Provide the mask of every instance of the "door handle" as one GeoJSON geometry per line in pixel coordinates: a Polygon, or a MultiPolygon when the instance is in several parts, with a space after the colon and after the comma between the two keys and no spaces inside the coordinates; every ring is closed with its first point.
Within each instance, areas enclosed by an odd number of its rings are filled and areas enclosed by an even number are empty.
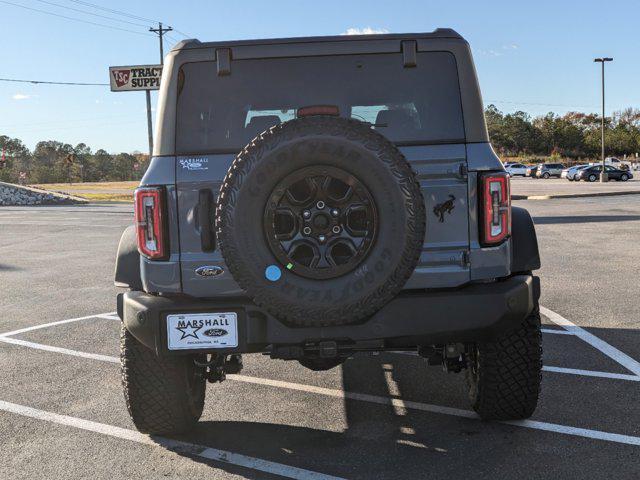
{"type": "Polygon", "coordinates": [[[212,251],[216,249],[215,226],[215,219],[214,215],[215,209],[215,203],[213,199],[213,192],[209,189],[201,189],[199,192],[198,215],[198,221],[200,229],[200,238],[202,251],[212,251]]]}

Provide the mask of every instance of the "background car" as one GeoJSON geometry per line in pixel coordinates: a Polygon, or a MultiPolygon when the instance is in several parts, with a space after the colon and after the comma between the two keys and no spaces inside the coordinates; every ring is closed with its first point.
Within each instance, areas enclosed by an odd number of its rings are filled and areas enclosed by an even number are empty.
{"type": "Polygon", "coordinates": [[[546,179],[552,177],[556,177],[561,178],[562,170],[566,167],[562,164],[556,163],[550,163],[548,164],[544,164],[540,166],[537,170],[536,175],[539,178],[544,178],[546,179]]]}
{"type": "MultiPolygon", "coordinates": [[[[594,182],[598,180],[602,169],[602,165],[597,165],[595,166],[591,166],[578,171],[574,178],[577,181],[583,180],[585,181],[594,182]]],[[[605,170],[610,180],[622,181],[626,181],[634,177],[630,172],[630,171],[618,169],[609,165],[605,165],[605,170]]]]}
{"type": "Polygon", "coordinates": [[[528,167],[525,173],[525,177],[529,177],[534,179],[537,178],[536,173],[537,175],[537,171],[540,166],[541,165],[532,165],[528,167]]]}
{"type": "Polygon", "coordinates": [[[570,181],[574,181],[575,179],[575,174],[582,169],[589,167],[588,163],[581,165],[577,165],[564,169],[561,174],[561,178],[565,178],[570,181]]]}
{"type": "Polygon", "coordinates": [[[506,165],[505,164],[505,169],[510,176],[526,176],[527,168],[527,166],[523,164],[519,163],[511,163],[506,165]]]}

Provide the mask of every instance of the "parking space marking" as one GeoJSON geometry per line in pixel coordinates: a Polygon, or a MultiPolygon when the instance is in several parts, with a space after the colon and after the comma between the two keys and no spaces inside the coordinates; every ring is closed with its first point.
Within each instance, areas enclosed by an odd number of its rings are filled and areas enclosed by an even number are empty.
{"type": "MultiPolygon", "coordinates": [[[[232,374],[226,377],[232,380],[334,397],[379,404],[389,405],[401,411],[408,409],[417,410],[479,420],[478,416],[473,412],[460,409],[417,402],[394,398],[359,393],[263,378],[232,374]]],[[[21,333],[92,318],[119,319],[113,311],[38,325],[0,334],[0,342],[8,343],[41,350],[111,363],[119,363],[119,357],[89,353],[37,343],[9,337],[21,333]]],[[[640,437],[632,436],[530,420],[499,422],[510,425],[625,444],[640,446],[640,437]]],[[[540,307],[542,313],[555,323],[563,327],[569,334],[577,336],[619,363],[635,373],[634,368],[640,370],[640,364],[632,358],[556,313],[544,307],[540,307]]],[[[546,366],[542,369],[550,372],[633,381],[640,381],[640,375],[633,375],[546,366]]],[[[415,356],[416,352],[394,352],[415,356]]]]}
{"type": "Polygon", "coordinates": [[[550,320],[563,328],[598,350],[624,367],[635,374],[636,376],[640,376],[640,363],[601,339],[580,327],[563,317],[559,314],[547,308],[540,306],[540,312],[550,320]]]}
{"type": "MultiPolygon", "coordinates": [[[[389,405],[395,408],[407,409],[453,416],[476,420],[480,420],[479,416],[471,411],[396,398],[392,398],[328,388],[257,377],[243,375],[229,374],[226,378],[236,381],[321,395],[332,397],[384,405],[389,405]]],[[[527,428],[618,443],[631,445],[640,446],[640,437],[626,435],[532,420],[523,420],[519,421],[504,421],[500,423],[527,428]]],[[[113,363],[119,363],[119,359],[115,357],[94,354],[27,342],[16,339],[0,337],[0,341],[48,351],[113,363]]]]}
{"type": "Polygon", "coordinates": [[[590,370],[576,369],[551,366],[543,366],[543,370],[549,372],[560,373],[584,376],[616,379],[620,380],[640,382],[640,376],[629,374],[623,374],[590,370]]]}
{"type": "Polygon", "coordinates": [[[103,313],[90,315],[57,321],[36,325],[15,330],[7,332],[0,334],[0,338],[12,336],[32,331],[50,327],[60,325],[71,323],[88,319],[95,318],[108,318],[118,312],[109,312],[103,313]]]}
{"type": "MultiPolygon", "coordinates": [[[[599,371],[578,369],[543,365],[542,370],[553,373],[568,374],[602,378],[606,378],[629,381],[640,381],[640,376],[599,371]]],[[[420,358],[417,352],[392,351],[391,353],[416,357],[420,358]]]]}
{"type": "Polygon", "coordinates": [[[96,360],[113,363],[121,363],[118,357],[110,356],[79,351],[58,347],[23,340],[0,335],[0,342],[23,346],[29,348],[68,355],[96,360]]]}
{"type": "Polygon", "coordinates": [[[542,333],[550,334],[567,335],[573,335],[573,333],[566,330],[551,329],[547,329],[543,328],[541,330],[542,333]]]}
{"type": "Polygon", "coordinates": [[[332,476],[279,463],[269,461],[223,450],[216,449],[201,445],[155,436],[153,437],[128,429],[37,409],[0,400],[0,410],[27,417],[84,430],[155,447],[160,446],[177,453],[190,455],[276,475],[283,477],[301,480],[344,480],[339,477],[332,476]]]}

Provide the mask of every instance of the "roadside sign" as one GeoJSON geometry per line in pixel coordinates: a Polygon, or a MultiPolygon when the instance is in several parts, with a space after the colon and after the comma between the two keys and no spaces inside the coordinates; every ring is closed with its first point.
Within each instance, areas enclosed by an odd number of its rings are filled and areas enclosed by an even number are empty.
{"type": "Polygon", "coordinates": [[[120,91],[132,91],[155,90],[159,90],[163,66],[161,65],[139,65],[135,66],[121,66],[109,67],[109,74],[111,91],[117,92],[120,91]]]}

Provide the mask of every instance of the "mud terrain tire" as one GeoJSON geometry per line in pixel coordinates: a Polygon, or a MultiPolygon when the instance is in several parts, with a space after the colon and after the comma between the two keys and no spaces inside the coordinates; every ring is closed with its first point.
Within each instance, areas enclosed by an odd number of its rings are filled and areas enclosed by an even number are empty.
{"type": "Polygon", "coordinates": [[[194,426],[201,416],[204,404],[206,381],[198,372],[191,356],[181,356],[161,358],[137,340],[122,325],[121,330],[121,370],[123,390],[127,408],[136,428],[142,433],[153,434],[175,434],[188,431],[194,426]]]}
{"type": "Polygon", "coordinates": [[[536,408],[540,391],[542,362],[542,356],[540,316],[538,307],[515,329],[510,331],[493,341],[477,343],[475,351],[467,357],[468,368],[466,374],[469,395],[472,407],[484,420],[514,420],[529,418],[536,408]]]}

